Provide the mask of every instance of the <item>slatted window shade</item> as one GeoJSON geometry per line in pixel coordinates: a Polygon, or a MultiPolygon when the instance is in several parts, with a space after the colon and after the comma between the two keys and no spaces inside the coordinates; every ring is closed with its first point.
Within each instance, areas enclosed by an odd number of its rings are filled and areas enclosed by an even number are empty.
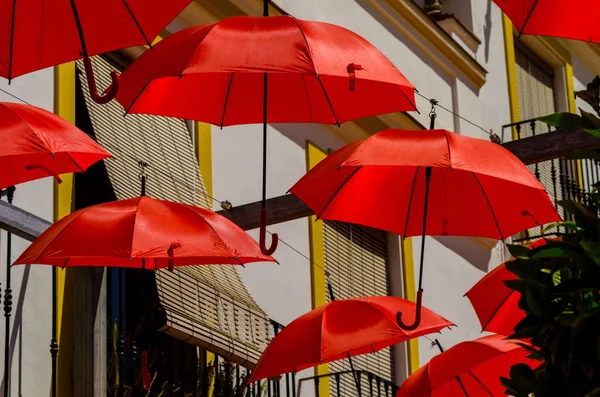
{"type": "MultiPolygon", "coordinates": [[[[323,227],[325,268],[330,274],[335,299],[345,299],[353,297],[367,296],[388,295],[387,252],[387,240],[384,232],[369,229],[346,223],[325,221],[323,227]]],[[[391,349],[387,348],[375,353],[353,357],[354,369],[368,371],[387,380],[392,380],[392,362],[391,349]]],[[[340,388],[342,396],[357,396],[356,387],[352,376],[340,376],[340,388]]],[[[329,372],[351,371],[348,360],[341,360],[329,363],[329,372]]],[[[331,377],[330,384],[331,395],[337,396],[337,386],[335,380],[331,377]]],[[[365,395],[365,390],[369,390],[369,385],[366,378],[361,379],[362,394],[365,395]]],[[[329,295],[326,301],[330,301],[329,295]]]]}
{"type": "MultiPolygon", "coordinates": [[[[139,196],[141,188],[138,160],[148,162],[146,194],[151,197],[190,204],[209,209],[210,203],[195,157],[189,130],[183,120],[145,115],[129,115],[125,118],[123,109],[116,100],[100,106],[90,99],[82,61],[77,61],[78,76],[97,141],[113,154],[113,158],[104,161],[114,192],[119,200],[139,196]]],[[[175,337],[205,348],[230,360],[251,368],[255,365],[268,342],[269,318],[253,299],[243,284],[235,266],[203,265],[176,268],[174,272],[160,270],[155,273],[159,299],[166,316],[165,332],[175,337]]],[[[110,84],[109,73],[115,69],[111,63],[101,57],[92,58],[98,86],[104,88],[110,84]]]]}
{"type": "MultiPolygon", "coordinates": [[[[556,112],[554,77],[552,68],[520,46],[515,46],[517,85],[520,119],[528,120],[551,114],[556,112]]],[[[563,199],[563,192],[560,186],[560,174],[565,172],[563,168],[571,166],[559,159],[542,162],[528,166],[545,187],[554,203],[563,199]]],[[[548,126],[540,122],[521,124],[519,134],[520,138],[525,138],[549,132],[548,126]]],[[[541,232],[540,228],[536,228],[529,231],[530,236],[540,236],[541,232]]]]}

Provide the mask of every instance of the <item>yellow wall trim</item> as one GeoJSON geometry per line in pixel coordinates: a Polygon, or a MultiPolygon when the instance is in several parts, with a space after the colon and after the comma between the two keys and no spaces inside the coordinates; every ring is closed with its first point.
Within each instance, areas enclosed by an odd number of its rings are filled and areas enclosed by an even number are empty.
{"type": "MultiPolygon", "coordinates": [[[[323,267],[324,265],[324,248],[323,221],[317,221],[315,215],[308,217],[309,227],[310,257],[311,293],[312,309],[314,309],[326,303],[326,281],[323,267]]],[[[315,166],[327,156],[327,152],[319,148],[308,140],[306,146],[307,166],[307,170],[311,169],[315,166]]],[[[319,395],[324,397],[329,396],[329,377],[323,377],[319,383],[319,395]]],[[[329,373],[327,363],[319,366],[315,367],[315,376],[324,375],[329,373]]]]}
{"type": "MultiPolygon", "coordinates": [[[[413,247],[411,238],[401,238],[401,246],[402,266],[404,286],[405,295],[405,299],[415,302],[416,297],[415,276],[414,268],[413,247]]],[[[409,374],[413,373],[420,367],[418,339],[412,339],[407,342],[407,358],[409,374]]]]}
{"type": "MultiPolygon", "coordinates": [[[[71,268],[66,270],[57,268],[53,268],[57,275],[57,336],[59,348],[57,378],[57,396],[62,397],[73,397],[73,386],[71,381],[72,363],[72,344],[74,328],[74,285],[71,268]]],[[[75,125],[75,63],[69,63],[55,67],[55,113],[75,125]]],[[[61,175],[62,183],[54,185],[54,222],[71,213],[73,206],[74,182],[73,173],[61,175]]]]}
{"type": "Polygon", "coordinates": [[[425,14],[415,2],[402,0],[383,0],[387,7],[381,4],[382,2],[374,0],[367,0],[371,7],[376,11],[429,57],[432,62],[451,76],[456,76],[460,73],[473,83],[477,88],[481,88],[486,82],[487,71],[455,41],[434,21],[425,14]],[[419,35],[415,35],[406,26],[411,26],[419,35]]]}
{"type": "MultiPolygon", "coordinates": [[[[513,24],[507,16],[503,14],[503,29],[505,48],[505,55],[507,72],[508,88],[510,110],[511,124],[520,121],[520,114],[518,98],[518,93],[516,71],[516,59],[514,45],[513,24]]],[[[512,130],[512,139],[514,140],[518,139],[515,127],[512,130]]]]}
{"type": "Polygon", "coordinates": [[[213,192],[212,154],[211,124],[196,122],[195,125],[195,151],[196,157],[199,163],[200,172],[202,176],[209,197],[209,201],[212,202],[213,192]]]}

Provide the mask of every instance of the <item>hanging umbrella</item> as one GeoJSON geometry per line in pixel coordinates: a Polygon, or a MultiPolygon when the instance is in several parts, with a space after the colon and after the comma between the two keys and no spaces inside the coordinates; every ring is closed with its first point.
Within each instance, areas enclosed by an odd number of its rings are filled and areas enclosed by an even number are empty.
{"type": "MultiPolygon", "coordinates": [[[[189,28],[173,34],[145,53],[122,74],[122,87],[117,99],[129,113],[143,113],[197,120],[219,126],[259,123],[263,123],[263,161],[260,242],[263,253],[272,254],[277,246],[277,234],[273,234],[273,243],[269,249],[266,245],[266,197],[267,123],[318,123],[339,124],[353,119],[387,113],[414,110],[414,88],[390,61],[370,43],[354,33],[341,27],[325,23],[299,20],[289,16],[268,17],[231,17],[216,23],[189,28]]],[[[264,16],[268,15],[268,1],[264,0],[264,16]]]]}
{"type": "MultiPolygon", "coordinates": [[[[59,174],[75,172],[84,172],[90,165],[112,156],[82,131],[58,116],[43,109],[29,105],[4,102],[0,102],[0,183],[1,195],[6,195],[8,202],[12,204],[15,190],[14,185],[49,176],[54,176],[60,184],[59,174]]],[[[5,318],[4,387],[4,395],[8,395],[10,386],[9,363],[10,351],[9,347],[12,304],[4,304],[5,318]]],[[[12,302],[11,278],[11,268],[7,265],[5,291],[5,302],[12,302]]],[[[7,233],[7,264],[11,262],[12,246],[11,233],[7,233]]]]}
{"type": "MultiPolygon", "coordinates": [[[[519,278],[507,269],[504,263],[487,274],[465,294],[471,303],[478,317],[482,327],[482,332],[486,331],[508,336],[514,334],[514,328],[525,316],[525,312],[518,307],[518,303],[520,298],[520,294],[506,286],[503,281],[514,280],[519,278]]],[[[530,250],[546,244],[546,239],[538,239],[529,246],[530,250]]],[[[550,240],[560,240],[558,239],[547,239],[550,240]]]]}
{"type": "Polygon", "coordinates": [[[0,36],[0,75],[10,80],[21,75],[78,59],[83,57],[91,95],[96,102],[105,103],[111,100],[118,90],[119,82],[117,73],[112,74],[112,85],[106,90],[106,94],[100,95],[97,91],[93,74],[90,56],[138,45],[150,45],[153,40],[192,0],[89,0],[85,1],[73,0],[48,0],[40,1],[18,0],[0,0],[0,25],[2,29],[0,36]]]}
{"type": "Polygon", "coordinates": [[[506,340],[504,336],[496,335],[491,335],[474,340],[460,343],[436,356],[410,376],[401,386],[395,397],[442,397],[455,396],[478,397],[504,397],[506,388],[500,383],[500,377],[509,377],[510,368],[517,364],[525,364],[535,369],[541,362],[526,358],[531,354],[528,350],[519,345],[516,341],[506,340]]]}
{"type": "MultiPolygon", "coordinates": [[[[155,270],[165,268],[171,270],[176,266],[208,264],[243,264],[262,261],[276,261],[271,257],[262,254],[255,240],[232,222],[214,212],[189,205],[153,199],[148,197],[140,197],[92,206],[72,213],[52,225],[33,242],[13,264],[40,264],[57,266],[62,268],[77,266],[104,266],[155,270]]],[[[53,349],[52,381],[54,391],[57,345],[54,323],[52,343],[53,349]]],[[[120,361],[120,378],[123,379],[123,365],[120,361]]],[[[119,393],[123,395],[123,384],[121,380],[119,393]]],[[[55,293],[52,305],[56,314],[55,293]]]]}
{"type": "Polygon", "coordinates": [[[415,304],[400,298],[385,296],[373,296],[332,301],[297,318],[287,326],[272,340],[263,353],[255,369],[248,380],[248,383],[290,372],[296,372],[328,362],[374,352],[404,341],[439,331],[455,324],[424,308],[421,327],[408,332],[399,327],[396,321],[396,313],[415,310],[415,304]]]}
{"type": "MultiPolygon", "coordinates": [[[[504,239],[520,231],[549,222],[559,221],[560,217],[541,184],[523,163],[505,149],[495,143],[459,135],[443,130],[416,131],[400,130],[387,130],[376,134],[364,141],[351,144],[330,155],[310,171],[289,190],[308,205],[320,219],[342,221],[390,231],[404,237],[422,236],[417,307],[421,307],[425,235],[474,236],[504,239]]],[[[413,325],[399,321],[407,329],[418,326],[420,318],[418,312],[413,325]]]]}
{"type": "Polygon", "coordinates": [[[587,0],[571,0],[567,1],[549,0],[493,0],[499,7],[513,22],[519,34],[551,36],[600,43],[600,10],[598,3],[587,0]]]}
{"type": "Polygon", "coordinates": [[[49,176],[57,176],[62,173],[83,172],[91,165],[111,155],[82,131],[60,117],[46,110],[29,105],[12,103],[0,102],[0,173],[0,189],[17,184],[49,176]]]}

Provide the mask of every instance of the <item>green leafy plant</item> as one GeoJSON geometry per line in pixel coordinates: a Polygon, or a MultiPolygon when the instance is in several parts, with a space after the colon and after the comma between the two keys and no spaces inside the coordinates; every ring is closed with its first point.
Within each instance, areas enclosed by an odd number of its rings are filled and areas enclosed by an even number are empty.
{"type": "Polygon", "coordinates": [[[597,185],[595,186],[588,206],[572,201],[566,201],[559,203],[574,216],[575,221],[552,226],[560,226],[569,231],[560,241],[548,240],[546,245],[531,250],[523,246],[511,245],[509,249],[516,260],[507,263],[507,269],[517,275],[518,279],[505,282],[508,287],[520,293],[519,307],[526,312],[526,317],[517,325],[511,338],[531,341],[532,346],[523,344],[531,353],[530,357],[541,362],[540,366],[534,370],[523,364],[512,367],[509,378],[502,378],[503,385],[507,388],[507,394],[519,397],[533,396],[538,397],[591,397],[600,396],[600,220],[598,213],[600,202],[597,185]]]}

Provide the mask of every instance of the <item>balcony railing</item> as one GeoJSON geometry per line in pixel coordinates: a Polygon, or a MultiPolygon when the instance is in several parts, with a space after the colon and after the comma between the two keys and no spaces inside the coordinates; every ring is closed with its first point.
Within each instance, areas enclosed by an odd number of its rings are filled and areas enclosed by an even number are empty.
{"type": "MultiPolygon", "coordinates": [[[[594,183],[600,182],[600,159],[586,159],[576,160],[565,158],[550,160],[533,164],[529,166],[536,177],[543,184],[564,220],[572,220],[558,203],[562,200],[572,200],[586,204],[590,201],[594,183]]],[[[555,131],[552,127],[536,119],[531,119],[509,124],[503,126],[502,135],[503,140],[507,139],[509,134],[514,134],[515,139],[523,139],[555,131]]],[[[530,240],[541,237],[542,232],[540,227],[528,231],[516,240],[530,240]]],[[[545,233],[544,236],[559,235],[569,232],[560,228],[550,233],[545,233]]]]}
{"type": "MultiPolygon", "coordinates": [[[[353,397],[358,395],[355,379],[351,371],[343,371],[305,378],[300,379],[298,385],[298,397],[314,396],[320,397],[320,386],[324,381],[329,381],[329,397],[353,397]]],[[[359,379],[360,391],[360,395],[364,397],[394,397],[400,387],[391,382],[367,371],[357,370],[356,373],[359,379]]]]}

